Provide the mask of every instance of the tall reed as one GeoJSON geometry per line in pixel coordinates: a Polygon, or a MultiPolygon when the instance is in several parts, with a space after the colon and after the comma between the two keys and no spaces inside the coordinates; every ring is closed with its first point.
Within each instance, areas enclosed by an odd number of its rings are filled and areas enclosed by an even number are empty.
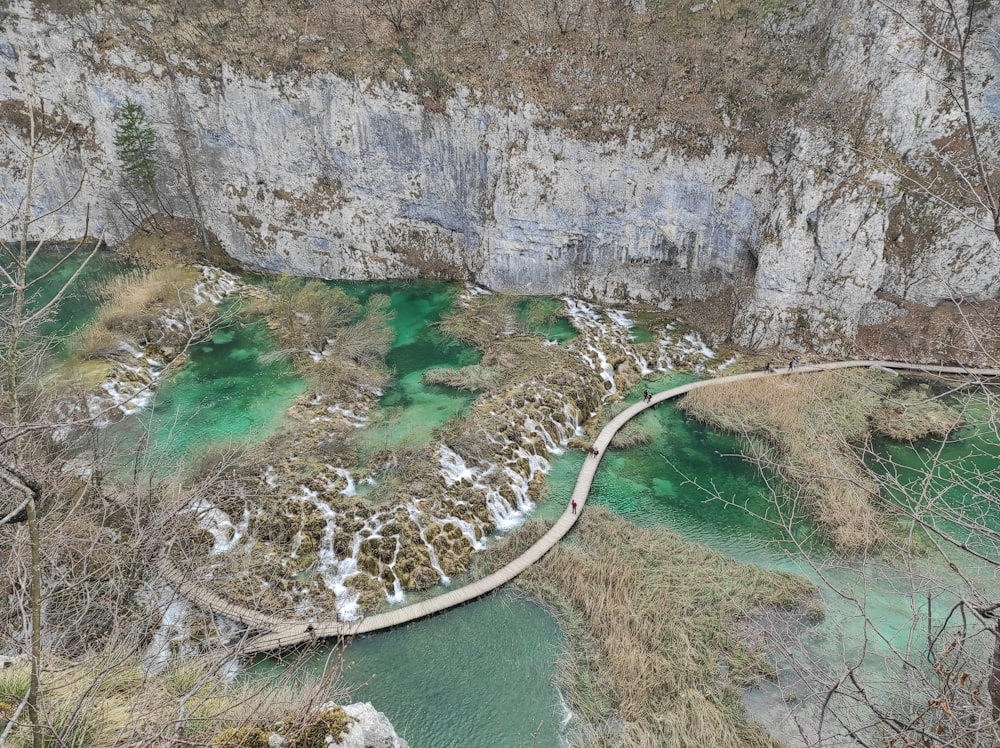
{"type": "Polygon", "coordinates": [[[884,373],[858,369],[793,376],[778,376],[701,388],[687,394],[679,406],[695,418],[764,446],[753,456],[789,483],[791,494],[802,499],[808,512],[842,551],[858,551],[880,545],[886,537],[874,505],[879,493],[853,446],[870,434],[869,420],[896,385],[892,377],[884,373]]]}
{"type": "MultiPolygon", "coordinates": [[[[557,546],[518,578],[516,586],[550,606],[567,634],[567,653],[559,665],[559,681],[580,720],[575,744],[591,746],[712,746],[718,748],[773,748],[777,743],[746,719],[740,697],[742,688],[772,670],[770,664],[735,633],[737,622],[762,609],[794,607],[815,593],[806,580],[732,561],[701,546],[685,541],[664,528],[640,528],[602,508],[588,506],[569,541],[557,546]]],[[[516,555],[544,532],[545,526],[534,521],[489,552],[491,565],[516,555]]]]}

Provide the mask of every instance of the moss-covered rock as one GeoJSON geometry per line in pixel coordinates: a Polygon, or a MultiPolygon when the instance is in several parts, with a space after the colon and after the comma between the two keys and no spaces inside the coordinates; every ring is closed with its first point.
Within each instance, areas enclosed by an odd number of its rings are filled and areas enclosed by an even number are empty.
{"type": "Polygon", "coordinates": [[[385,600],[385,586],[377,579],[377,569],[374,575],[359,574],[349,577],[345,582],[345,587],[358,593],[358,605],[364,614],[368,614],[376,610],[385,600]]]}
{"type": "Polygon", "coordinates": [[[252,726],[226,729],[217,734],[212,743],[212,748],[270,748],[269,740],[270,732],[260,727],[252,726]]]}
{"type": "Polygon", "coordinates": [[[409,579],[409,584],[410,588],[418,590],[428,589],[437,584],[440,580],[438,573],[435,569],[428,564],[421,564],[415,568],[409,579]]]}

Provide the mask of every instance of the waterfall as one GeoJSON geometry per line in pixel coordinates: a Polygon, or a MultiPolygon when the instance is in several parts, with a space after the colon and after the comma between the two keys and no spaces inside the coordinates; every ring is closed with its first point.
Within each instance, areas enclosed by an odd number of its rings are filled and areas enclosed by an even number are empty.
{"type": "Polygon", "coordinates": [[[212,535],[214,542],[210,554],[217,554],[227,552],[236,547],[242,538],[246,535],[249,523],[249,508],[245,507],[243,518],[238,524],[234,524],[229,515],[206,499],[200,498],[192,503],[188,510],[196,515],[196,522],[199,527],[207,531],[212,535]]]}
{"type": "Polygon", "coordinates": [[[449,585],[451,580],[440,565],[435,551],[432,544],[426,540],[423,526],[416,520],[423,512],[412,503],[406,503],[405,507],[411,519],[418,528],[420,537],[428,551],[429,559],[432,567],[438,575],[441,584],[449,585]]]}

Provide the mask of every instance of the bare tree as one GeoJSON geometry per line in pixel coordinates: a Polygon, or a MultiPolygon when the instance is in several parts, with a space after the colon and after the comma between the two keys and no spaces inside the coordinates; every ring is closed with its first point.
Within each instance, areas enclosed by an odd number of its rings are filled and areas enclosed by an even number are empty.
{"type": "Polygon", "coordinates": [[[38,412],[38,364],[46,343],[37,339],[38,328],[52,313],[99,247],[100,241],[95,242],[69,279],[59,287],[52,298],[35,309],[29,307],[30,293],[59,267],[84,248],[82,239],[49,270],[35,277],[29,276],[29,267],[46,245],[46,239],[32,239],[32,234],[41,222],[62,210],[76,195],[80,187],[65,201],[49,211],[35,214],[36,168],[40,160],[50,157],[64,144],[68,128],[53,132],[48,126],[44,104],[29,87],[25,92],[24,137],[18,137],[8,128],[0,127],[0,132],[25,163],[24,192],[16,209],[0,228],[14,227],[18,235],[16,243],[3,245],[4,255],[0,268],[5,287],[6,307],[0,315],[0,351],[2,370],[0,429],[0,449],[2,453],[0,476],[13,493],[15,506],[0,507],[5,523],[24,516],[27,523],[30,549],[31,685],[24,702],[33,731],[33,747],[41,748],[43,736],[39,717],[40,673],[42,666],[41,614],[42,602],[41,565],[41,536],[39,526],[39,503],[42,498],[42,484],[32,464],[32,453],[39,447],[25,443],[47,430],[48,424],[31,421],[38,412]]]}
{"type": "MultiPolygon", "coordinates": [[[[0,551],[0,593],[13,604],[0,608],[3,647],[27,654],[28,683],[1,696],[15,707],[0,716],[0,746],[86,745],[255,744],[275,731],[292,736],[335,730],[346,721],[328,704],[337,691],[338,668],[331,666],[323,677],[301,682],[294,666],[280,677],[238,687],[227,685],[227,673],[248,633],[202,616],[206,652],[193,663],[168,663],[161,677],[147,663],[164,611],[182,602],[157,580],[155,560],[170,540],[192,528],[191,493],[148,476],[129,485],[102,475],[124,450],[99,429],[86,429],[94,414],[71,417],[76,430],[71,444],[54,436],[68,424],[52,411],[53,395],[44,387],[51,339],[42,327],[75,284],[100,245],[84,235],[42,261],[59,233],[45,230],[79,191],[79,185],[52,210],[37,211],[40,165],[70,145],[67,127],[56,127],[41,97],[26,89],[24,111],[0,128],[8,147],[21,156],[22,192],[8,184],[2,203],[13,208],[0,225],[16,238],[0,245],[0,551]],[[54,285],[55,272],[67,270],[68,280],[54,285]]],[[[196,488],[225,494],[228,485],[216,475],[207,489],[204,481],[196,488]]],[[[212,328],[189,324],[188,340],[212,328]]]]}

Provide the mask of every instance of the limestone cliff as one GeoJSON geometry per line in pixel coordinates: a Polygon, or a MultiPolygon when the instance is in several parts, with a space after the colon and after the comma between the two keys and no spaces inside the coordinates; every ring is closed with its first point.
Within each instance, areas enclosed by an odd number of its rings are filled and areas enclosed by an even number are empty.
{"type": "MultiPolygon", "coordinates": [[[[1000,244],[994,234],[924,193],[906,174],[930,171],[922,156],[962,125],[935,79],[948,72],[942,59],[915,31],[883,8],[841,0],[820,17],[805,3],[798,25],[830,24],[827,80],[842,80],[845,107],[858,100],[867,109],[854,139],[835,123],[789,121],[771,134],[762,153],[740,149],[733,137],[721,136],[696,152],[674,139],[668,124],[599,143],[547,125],[534,105],[500,106],[475,91],[459,90],[434,111],[397,86],[318,73],[253,78],[225,66],[209,69],[139,45],[101,43],[109,35],[126,31],[97,16],[73,24],[24,2],[14,3],[2,20],[0,103],[7,114],[34,89],[73,132],[57,158],[40,163],[40,209],[57,207],[85,175],[78,199],[44,222],[65,235],[80,234],[88,206],[91,231],[117,238],[130,232],[131,198],[123,187],[114,146],[116,115],[127,96],[143,104],[156,130],[160,154],[159,191],[171,212],[200,218],[232,256],[251,267],[333,278],[464,278],[498,290],[575,296],[606,302],[646,302],[667,308],[674,300],[730,293],[736,306],[735,336],[744,344],[834,346],[853,337],[859,322],[895,311],[875,297],[880,290],[926,304],[945,297],[992,298],[1000,288],[1000,244]]],[[[973,60],[973,114],[989,125],[994,60],[984,53],[973,60]]],[[[9,167],[0,203],[5,211],[16,205],[22,186],[15,156],[7,146],[0,156],[9,167]]]]}

